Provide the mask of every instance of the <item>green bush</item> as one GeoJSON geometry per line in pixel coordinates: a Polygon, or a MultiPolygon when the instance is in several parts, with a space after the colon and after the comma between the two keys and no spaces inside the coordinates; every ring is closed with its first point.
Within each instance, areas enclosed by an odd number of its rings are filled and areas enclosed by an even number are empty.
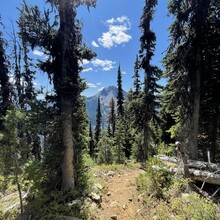
{"type": "Polygon", "coordinates": [[[162,164],[159,159],[155,158],[150,158],[146,165],[146,173],[139,176],[136,181],[137,186],[140,191],[145,194],[146,197],[151,196],[151,197],[162,198],[164,197],[163,192],[164,189],[168,188],[171,182],[171,174],[165,169],[164,169],[162,164]]]}
{"type": "Polygon", "coordinates": [[[217,205],[216,205],[210,200],[201,197],[195,193],[192,193],[188,194],[182,194],[181,196],[172,198],[169,201],[171,213],[175,213],[175,218],[178,220],[184,219],[203,220],[215,220],[220,219],[220,216],[218,216],[217,209],[217,205]]]}
{"type": "Polygon", "coordinates": [[[142,194],[148,213],[147,220],[155,219],[164,220],[187,220],[215,220],[220,219],[220,208],[212,201],[208,199],[202,198],[197,194],[191,191],[189,187],[189,180],[184,178],[180,176],[173,176],[163,168],[163,164],[159,160],[155,158],[151,158],[147,163],[147,169],[145,174],[141,175],[137,179],[137,184],[138,188],[142,194]]]}
{"type": "MultiPolygon", "coordinates": [[[[30,219],[37,220],[46,220],[57,219],[64,216],[68,216],[79,217],[85,219],[86,219],[85,214],[86,213],[81,213],[80,207],[74,205],[70,206],[68,203],[76,198],[80,200],[81,200],[77,195],[77,192],[72,191],[72,192],[66,193],[59,191],[55,191],[49,193],[49,194],[41,193],[39,190],[36,198],[35,196],[30,194],[28,198],[28,203],[25,209],[27,211],[25,212],[27,216],[32,216],[32,218],[30,219]]],[[[83,203],[83,199],[82,198],[82,203],[83,203]]]]}

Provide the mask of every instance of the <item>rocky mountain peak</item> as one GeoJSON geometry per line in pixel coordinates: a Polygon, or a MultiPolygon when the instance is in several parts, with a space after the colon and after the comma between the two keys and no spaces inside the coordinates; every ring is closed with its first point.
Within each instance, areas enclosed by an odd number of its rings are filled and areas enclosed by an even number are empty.
{"type": "MultiPolygon", "coordinates": [[[[95,124],[96,116],[97,102],[99,96],[100,98],[101,109],[102,115],[102,121],[103,126],[105,126],[108,112],[109,110],[109,106],[110,100],[113,98],[115,100],[115,104],[116,104],[118,91],[117,87],[113,86],[103,88],[100,92],[99,91],[96,95],[89,97],[86,98],[86,104],[87,112],[88,116],[92,122],[93,127],[95,124]]],[[[124,90],[124,95],[125,97],[127,93],[124,90]]]]}

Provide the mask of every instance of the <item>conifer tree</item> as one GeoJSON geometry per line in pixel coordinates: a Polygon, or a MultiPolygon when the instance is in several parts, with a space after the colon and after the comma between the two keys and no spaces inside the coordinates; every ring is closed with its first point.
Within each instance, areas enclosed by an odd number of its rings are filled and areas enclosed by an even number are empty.
{"type": "MultiPolygon", "coordinates": [[[[63,0],[56,1],[52,0],[45,1],[50,4],[53,10],[45,10],[42,14],[37,6],[31,7],[24,2],[21,12],[21,16],[26,26],[23,30],[23,35],[28,42],[32,49],[38,46],[42,48],[45,53],[48,54],[48,60],[40,62],[39,66],[43,71],[47,72],[51,80],[52,80],[56,95],[51,97],[56,104],[56,113],[59,119],[58,124],[61,129],[56,129],[57,136],[59,139],[56,144],[61,144],[61,149],[63,157],[59,160],[62,175],[61,182],[62,182],[61,187],[64,191],[76,188],[75,187],[77,172],[74,166],[74,159],[77,155],[77,147],[73,137],[78,137],[78,126],[73,123],[79,123],[77,110],[72,107],[80,105],[80,93],[85,87],[79,75],[81,68],[80,70],[79,64],[82,59],[90,60],[95,54],[91,52],[91,50],[82,43],[81,27],[76,17],[77,13],[76,9],[81,5],[94,6],[95,1],[63,0]],[[55,16],[53,20],[51,19],[55,16]]],[[[53,171],[59,176],[58,170],[53,171]]]]}
{"type": "Polygon", "coordinates": [[[139,27],[142,31],[142,35],[140,39],[141,45],[139,53],[140,66],[144,71],[144,87],[143,106],[144,110],[143,131],[143,160],[146,160],[148,157],[149,151],[148,153],[149,148],[150,134],[150,126],[149,124],[151,120],[157,120],[157,112],[159,105],[158,100],[156,95],[158,92],[159,86],[156,82],[160,79],[161,71],[158,67],[151,65],[151,61],[154,54],[156,38],[155,33],[151,29],[151,23],[153,19],[155,8],[157,4],[157,0],[145,0],[145,4],[139,27]]]}
{"type": "Polygon", "coordinates": [[[134,85],[134,90],[133,94],[136,99],[140,94],[141,90],[141,85],[139,71],[139,67],[140,69],[139,64],[140,66],[138,56],[136,56],[136,59],[134,67],[134,74],[133,78],[134,80],[133,87],[134,85]]]}
{"type": "Polygon", "coordinates": [[[110,110],[108,114],[108,118],[107,120],[109,132],[110,136],[113,136],[114,138],[115,128],[116,119],[115,110],[115,102],[113,97],[112,97],[109,104],[109,108],[110,110]]]}
{"type": "Polygon", "coordinates": [[[99,141],[101,133],[102,116],[101,109],[100,96],[99,98],[98,96],[97,108],[96,113],[96,122],[95,131],[95,135],[94,140],[95,138],[95,142],[96,148],[99,141]]]}
{"type": "Polygon", "coordinates": [[[168,49],[168,52],[165,58],[165,64],[169,80],[166,91],[170,103],[169,108],[172,112],[177,122],[172,130],[177,132],[177,137],[183,141],[185,146],[188,148],[190,158],[194,159],[198,159],[198,142],[199,120],[201,112],[200,108],[201,102],[201,91],[203,84],[203,76],[206,75],[205,70],[206,57],[207,57],[205,42],[211,43],[207,38],[208,30],[209,28],[208,19],[210,11],[210,3],[213,1],[207,0],[197,0],[195,1],[170,1],[168,8],[170,13],[173,14],[175,19],[170,28],[171,43],[168,49]]]}
{"type": "Polygon", "coordinates": [[[204,62],[204,68],[202,73],[201,82],[201,100],[200,107],[199,130],[199,145],[200,149],[204,149],[203,156],[205,160],[208,159],[206,150],[210,151],[210,160],[214,163],[218,152],[218,142],[220,139],[218,132],[220,124],[220,110],[219,112],[220,101],[219,97],[220,91],[220,73],[219,75],[220,67],[219,57],[220,51],[220,30],[219,21],[220,5],[217,1],[211,0],[208,12],[208,17],[206,35],[206,39],[204,45],[204,53],[205,57],[204,62]]]}
{"type": "Polygon", "coordinates": [[[112,138],[110,136],[109,138],[107,134],[104,130],[100,138],[98,145],[98,149],[99,151],[97,159],[98,164],[104,164],[102,163],[108,164],[112,164],[113,162],[113,152],[114,142],[112,138]]]}
{"type": "MultiPolygon", "coordinates": [[[[9,77],[9,73],[8,69],[7,60],[5,52],[5,42],[2,35],[2,33],[0,30],[0,131],[2,131],[4,127],[3,124],[3,118],[6,114],[6,113],[9,108],[11,100],[10,95],[10,88],[9,77]]],[[[1,24],[0,22],[0,26],[1,28],[1,24]]],[[[1,16],[0,18],[1,19],[1,16]]],[[[1,23],[1,20],[0,21],[1,23]]]]}
{"type": "MultiPolygon", "coordinates": [[[[27,33],[27,30],[25,30],[26,27],[24,23],[25,22],[24,19],[21,13],[21,15],[17,23],[18,23],[19,31],[19,36],[21,43],[20,42],[21,46],[18,48],[22,51],[18,52],[22,56],[23,65],[23,69],[20,69],[20,75],[21,79],[20,80],[22,93],[20,99],[20,104],[26,108],[28,107],[26,106],[29,101],[33,101],[36,97],[36,93],[34,87],[35,71],[32,70],[33,66],[33,59],[29,57],[28,52],[29,54],[30,49],[29,49],[27,40],[25,34],[26,31],[27,33]]],[[[21,64],[19,64],[19,67],[21,68],[21,64]]],[[[18,60],[20,59],[19,57],[18,60]]]]}
{"type": "Polygon", "coordinates": [[[117,83],[118,90],[117,99],[117,115],[119,116],[123,116],[124,114],[124,106],[123,108],[124,99],[122,85],[122,77],[120,65],[118,67],[117,83]]]}
{"type": "Polygon", "coordinates": [[[91,121],[90,120],[89,129],[89,139],[90,137],[89,142],[89,154],[91,158],[94,158],[94,141],[92,127],[91,121]]]}
{"type": "Polygon", "coordinates": [[[114,148],[113,152],[114,156],[114,161],[117,163],[123,163],[125,160],[125,133],[124,120],[122,118],[118,118],[116,122],[116,127],[114,139],[114,148]]]}

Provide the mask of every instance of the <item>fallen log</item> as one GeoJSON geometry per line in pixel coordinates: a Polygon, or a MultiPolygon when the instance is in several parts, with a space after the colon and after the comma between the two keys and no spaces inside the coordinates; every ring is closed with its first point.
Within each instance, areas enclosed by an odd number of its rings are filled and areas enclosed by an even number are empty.
{"type": "MultiPolygon", "coordinates": [[[[201,170],[205,170],[214,171],[212,172],[220,170],[220,164],[218,163],[209,163],[204,161],[200,161],[192,160],[189,159],[186,165],[190,168],[195,168],[201,170]]],[[[160,160],[172,163],[177,164],[181,162],[181,159],[174,157],[170,157],[163,155],[159,155],[157,156],[160,160]]]]}
{"type": "MultiPolygon", "coordinates": [[[[220,185],[220,174],[216,173],[212,173],[207,171],[193,169],[189,169],[189,177],[195,180],[204,182],[216,185],[220,185]]],[[[172,173],[178,173],[179,171],[183,171],[183,168],[169,168],[171,169],[167,169],[172,173]]]]}
{"type": "MultiPolygon", "coordinates": [[[[180,154],[181,159],[179,158],[169,157],[162,155],[157,156],[160,160],[170,162],[182,167],[181,169],[182,169],[184,177],[189,178],[200,181],[216,185],[220,185],[220,164],[208,163],[208,162],[192,160],[188,160],[184,146],[179,142],[176,142],[175,145],[176,145],[176,149],[180,154]]],[[[170,168],[170,171],[176,173],[180,171],[180,169],[178,168],[170,168]]]]}
{"type": "MultiPolygon", "coordinates": [[[[189,175],[188,177],[198,181],[200,181],[216,185],[220,185],[220,174],[216,173],[213,173],[206,171],[197,170],[193,169],[189,169],[189,175]]],[[[184,171],[183,168],[170,168],[163,166],[165,167],[161,167],[154,165],[153,164],[152,168],[157,170],[161,170],[161,169],[169,171],[170,173],[174,173],[174,174],[182,172],[181,173],[185,172],[184,171]]]]}
{"type": "Polygon", "coordinates": [[[209,171],[203,171],[192,169],[190,169],[190,175],[191,175],[193,179],[200,181],[205,182],[216,185],[220,185],[220,174],[208,172],[209,171]]]}

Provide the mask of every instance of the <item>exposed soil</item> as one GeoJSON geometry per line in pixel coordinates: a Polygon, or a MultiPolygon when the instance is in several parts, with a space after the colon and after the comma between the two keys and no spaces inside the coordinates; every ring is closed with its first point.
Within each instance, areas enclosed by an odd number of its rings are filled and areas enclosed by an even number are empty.
{"type": "Polygon", "coordinates": [[[139,195],[135,184],[135,180],[137,176],[144,172],[143,170],[136,168],[131,169],[127,169],[122,171],[118,174],[116,174],[112,177],[105,178],[105,184],[107,188],[107,192],[103,196],[101,206],[98,212],[96,217],[100,220],[108,220],[112,219],[123,220],[143,220],[145,216],[142,216],[141,211],[142,204],[138,197],[139,195]]]}

